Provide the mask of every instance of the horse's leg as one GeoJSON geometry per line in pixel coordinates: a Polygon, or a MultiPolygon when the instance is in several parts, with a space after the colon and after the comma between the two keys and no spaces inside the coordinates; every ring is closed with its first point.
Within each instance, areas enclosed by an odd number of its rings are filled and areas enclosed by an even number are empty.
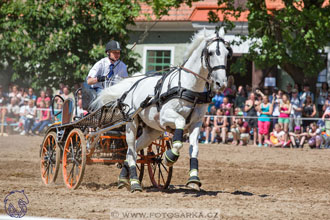
{"type": "Polygon", "coordinates": [[[190,145],[189,151],[190,157],[190,168],[189,177],[188,181],[186,185],[192,189],[200,191],[201,183],[201,182],[198,176],[198,158],[197,160],[199,148],[198,147],[198,136],[200,131],[200,127],[202,124],[202,122],[196,122],[190,129],[189,141],[190,145]]]}
{"type": "Polygon", "coordinates": [[[164,111],[164,113],[161,118],[161,125],[163,125],[166,123],[171,122],[175,124],[175,129],[173,139],[173,148],[165,152],[165,164],[168,166],[173,166],[174,163],[178,160],[179,156],[180,149],[182,148],[183,144],[183,130],[186,124],[186,122],[185,118],[172,109],[168,109],[164,111]]]}
{"type": "MultiPolygon", "coordinates": [[[[139,181],[137,174],[136,167],[136,163],[137,155],[135,143],[138,125],[138,122],[136,118],[134,120],[126,125],[126,140],[128,147],[126,158],[126,160],[123,167],[119,177],[119,180],[128,178],[128,172],[129,174],[129,180],[130,184],[131,192],[138,191],[142,191],[142,188],[139,181]]],[[[120,182],[124,182],[122,181],[118,181],[120,185],[120,182]]]]}
{"type": "Polygon", "coordinates": [[[153,129],[149,127],[143,127],[143,132],[141,136],[140,136],[136,142],[136,151],[138,152],[144,148],[149,146],[152,142],[153,141],[159,137],[162,133],[162,131],[160,131],[153,129]]]}

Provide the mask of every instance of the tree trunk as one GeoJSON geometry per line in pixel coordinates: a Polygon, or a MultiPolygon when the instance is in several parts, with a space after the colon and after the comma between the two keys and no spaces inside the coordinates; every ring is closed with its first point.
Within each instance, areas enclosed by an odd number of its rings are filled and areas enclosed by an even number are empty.
{"type": "Polygon", "coordinates": [[[316,90],[317,76],[309,77],[305,76],[302,68],[300,68],[292,64],[288,64],[288,63],[286,64],[282,64],[281,67],[284,70],[291,76],[295,83],[302,85],[306,83],[308,83],[310,86],[312,92],[313,90],[314,94],[316,90]]]}

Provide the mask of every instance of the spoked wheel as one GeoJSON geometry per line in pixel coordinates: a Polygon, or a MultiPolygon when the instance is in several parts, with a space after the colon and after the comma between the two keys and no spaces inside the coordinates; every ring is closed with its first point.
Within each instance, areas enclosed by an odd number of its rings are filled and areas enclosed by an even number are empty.
{"type": "MultiPolygon", "coordinates": [[[[138,174],[140,183],[142,183],[142,182],[144,175],[144,165],[146,164],[142,163],[136,163],[137,173],[138,174]]],[[[142,159],[143,161],[144,152],[143,148],[138,154],[138,157],[142,159]]]]}
{"type": "Polygon", "coordinates": [[[169,186],[172,176],[173,167],[167,167],[164,163],[164,156],[165,158],[164,152],[169,149],[171,149],[171,142],[167,140],[162,139],[158,139],[152,143],[148,148],[147,153],[148,160],[152,161],[151,162],[147,164],[150,179],[154,187],[161,189],[165,189],[169,186]]]}
{"type": "Polygon", "coordinates": [[[70,189],[74,189],[78,188],[83,178],[85,168],[86,164],[86,141],[84,136],[81,130],[77,129],[73,129],[69,134],[66,140],[63,152],[63,176],[65,185],[70,189]]]}
{"type": "Polygon", "coordinates": [[[41,177],[44,184],[48,185],[56,181],[57,176],[59,169],[61,157],[60,153],[60,149],[57,143],[56,138],[56,133],[54,132],[50,132],[45,137],[41,146],[40,152],[41,162],[40,166],[41,170],[41,177]]]}

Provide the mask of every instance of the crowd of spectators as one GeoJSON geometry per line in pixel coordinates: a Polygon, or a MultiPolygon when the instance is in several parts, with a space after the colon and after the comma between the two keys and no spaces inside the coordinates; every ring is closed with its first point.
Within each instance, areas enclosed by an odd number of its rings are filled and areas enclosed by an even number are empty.
{"type": "MultiPolygon", "coordinates": [[[[279,89],[275,87],[265,87],[261,89],[252,89],[250,85],[236,87],[233,76],[229,76],[227,87],[222,91],[218,90],[209,106],[207,115],[204,119],[199,142],[206,143],[219,143],[237,145],[246,145],[250,143],[260,147],[265,146],[286,147],[291,146],[299,148],[303,146],[306,141],[310,147],[317,148],[323,146],[328,147],[327,138],[330,134],[330,123],[327,119],[330,115],[330,91],[327,83],[322,83],[315,96],[310,90],[310,85],[306,83],[301,91],[299,84],[292,85],[288,84],[285,91],[279,89]]],[[[0,86],[0,95],[1,123],[5,129],[5,133],[18,132],[22,135],[30,135],[43,134],[44,130],[53,122],[61,120],[61,115],[54,117],[52,113],[51,99],[57,95],[61,96],[64,100],[68,98],[75,100],[73,93],[81,86],[77,83],[72,89],[60,82],[58,91],[48,88],[36,92],[31,88],[20,88],[15,85],[10,86],[6,94],[0,86]]],[[[78,115],[84,114],[82,107],[81,93],[78,92],[78,115]]],[[[61,99],[56,99],[54,109],[55,114],[61,109],[62,103],[61,99]]]]}
{"type": "Polygon", "coordinates": [[[318,88],[315,96],[310,90],[310,85],[306,82],[301,89],[299,84],[292,85],[288,84],[285,90],[281,90],[276,87],[265,87],[252,90],[251,86],[240,86],[236,87],[232,76],[229,76],[227,88],[222,91],[218,90],[209,106],[207,115],[204,120],[200,136],[200,142],[205,143],[229,143],[232,145],[246,145],[250,143],[256,146],[263,147],[290,147],[302,148],[306,142],[312,148],[329,147],[327,143],[330,138],[330,120],[326,120],[330,117],[330,91],[327,83],[322,83],[321,88],[318,88]]]}
{"type": "MultiPolygon", "coordinates": [[[[59,90],[54,90],[50,88],[43,89],[37,92],[35,92],[33,88],[20,88],[16,85],[9,86],[8,92],[4,92],[2,86],[0,86],[0,123],[2,128],[4,128],[4,134],[13,133],[18,133],[22,135],[42,135],[46,128],[55,121],[61,120],[61,117],[55,117],[52,115],[51,104],[52,99],[57,95],[61,96],[64,100],[68,98],[75,100],[73,92],[80,88],[79,84],[75,85],[72,92],[71,92],[69,87],[61,83],[60,82],[59,90]]],[[[61,109],[62,101],[59,97],[54,102],[54,109],[56,113],[61,109]]],[[[78,114],[83,114],[81,99],[81,91],[77,93],[78,99],[78,114]]]]}

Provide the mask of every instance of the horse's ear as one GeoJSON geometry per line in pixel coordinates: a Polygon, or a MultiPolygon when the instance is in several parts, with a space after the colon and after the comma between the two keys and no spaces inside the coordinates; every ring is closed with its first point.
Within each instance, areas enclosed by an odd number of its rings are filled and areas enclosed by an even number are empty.
{"type": "Polygon", "coordinates": [[[225,34],[224,27],[221,27],[219,31],[219,36],[223,38],[225,34]]]}
{"type": "Polygon", "coordinates": [[[204,37],[207,37],[206,29],[204,25],[203,31],[204,37]]]}

